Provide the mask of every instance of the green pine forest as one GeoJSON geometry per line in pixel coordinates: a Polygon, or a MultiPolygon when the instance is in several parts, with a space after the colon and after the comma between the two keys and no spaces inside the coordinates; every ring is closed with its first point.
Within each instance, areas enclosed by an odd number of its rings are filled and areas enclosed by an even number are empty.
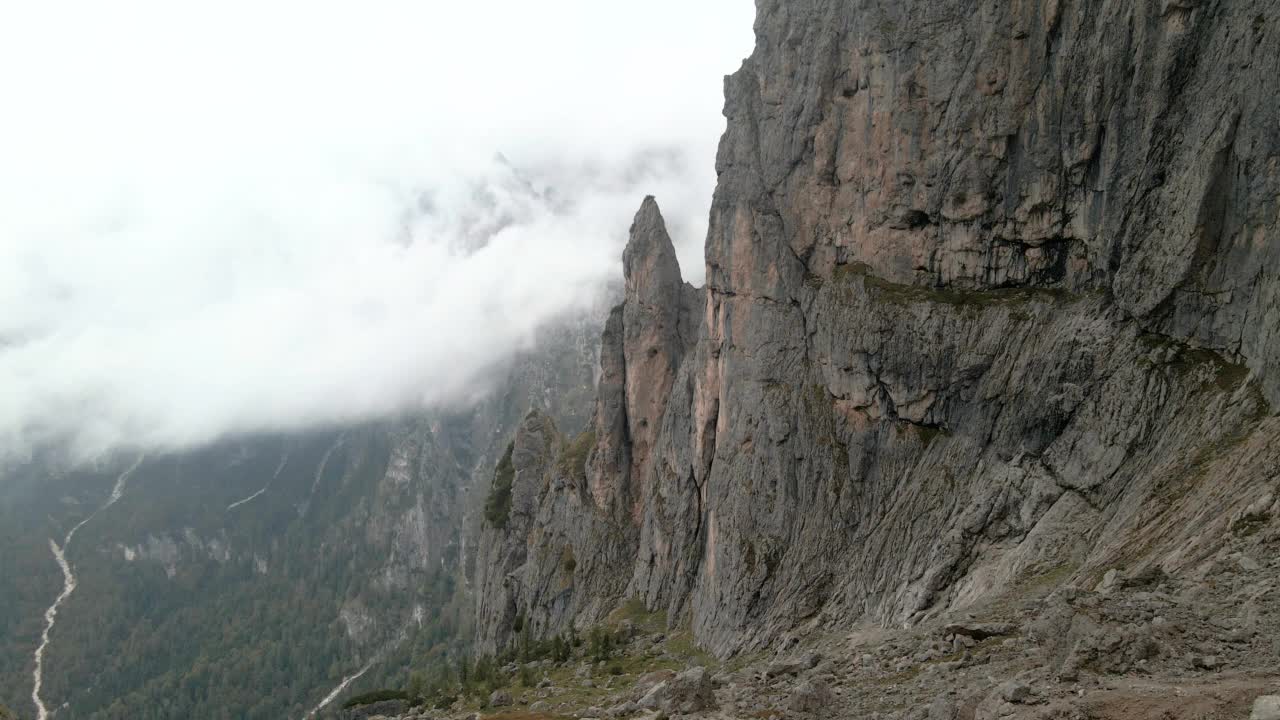
{"type": "MultiPolygon", "coordinates": [[[[229,443],[197,453],[146,460],[130,480],[124,498],[82,527],[67,552],[79,585],[61,609],[47,653],[43,700],[63,718],[157,719],[168,718],[275,718],[301,716],[350,673],[376,654],[383,658],[352,689],[408,683],[409,669],[462,653],[463,620],[456,539],[460,524],[448,516],[462,505],[468,458],[449,455],[466,442],[432,442],[430,431],[415,427],[350,431],[339,445],[336,433],[229,443]],[[437,510],[442,546],[428,568],[405,562],[403,584],[382,589],[378,581],[394,558],[369,533],[384,504],[408,503],[409,497],[378,497],[396,433],[425,436],[418,458],[425,476],[412,491],[437,510]],[[287,455],[288,459],[265,494],[231,511],[227,506],[259,490],[287,455]],[[341,615],[344,608],[369,619],[353,639],[341,615]],[[336,446],[318,476],[325,452],[336,446]]],[[[30,699],[32,659],[43,625],[43,611],[62,588],[62,577],[48,544],[103,502],[127,457],[96,470],[49,476],[19,476],[0,501],[0,653],[0,703],[24,719],[36,715],[30,699]]]]}

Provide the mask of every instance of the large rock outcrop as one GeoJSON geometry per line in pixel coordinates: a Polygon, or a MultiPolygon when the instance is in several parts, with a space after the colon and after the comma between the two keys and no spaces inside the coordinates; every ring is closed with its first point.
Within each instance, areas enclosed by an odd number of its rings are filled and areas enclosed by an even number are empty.
{"type": "MultiPolygon", "coordinates": [[[[635,218],[624,255],[624,301],[611,312],[602,335],[596,412],[590,427],[576,438],[563,438],[550,418],[535,408],[518,428],[511,445],[511,508],[482,527],[476,561],[477,624],[480,649],[492,651],[512,639],[512,628],[528,623],[539,634],[561,629],[579,614],[597,617],[611,608],[626,587],[626,572],[635,556],[643,507],[643,494],[633,481],[652,474],[652,450],[682,361],[697,339],[696,314],[702,296],[682,279],[672,242],[655,199],[646,198],[635,218]]],[[[495,476],[495,486],[508,480],[495,476]]]]}
{"type": "Polygon", "coordinates": [[[674,247],[655,199],[648,196],[637,213],[623,257],[625,285],[624,302],[613,312],[603,336],[601,377],[597,406],[596,438],[602,443],[593,459],[592,496],[600,510],[621,509],[635,516],[639,508],[630,479],[644,477],[649,471],[648,461],[677,371],[695,336],[694,320],[699,297],[695,289],[682,281],[674,247]]]}
{"type": "MultiPolygon", "coordinates": [[[[843,622],[912,623],[1042,578],[1088,578],[1112,567],[1187,572],[1211,552],[1247,508],[1280,493],[1280,170],[1280,8],[1269,2],[1023,2],[758,0],[757,50],[726,83],[726,117],[706,249],[707,285],[693,303],[681,284],[655,204],[645,200],[626,253],[627,296],[606,327],[594,438],[573,444],[554,436],[515,481],[538,488],[529,521],[485,530],[477,609],[481,647],[501,647],[515,617],[535,618],[539,634],[594,621],[624,598],[639,598],[721,654],[767,643],[794,629],[843,622]]],[[[516,448],[541,436],[536,416],[517,435],[516,448]]]]}

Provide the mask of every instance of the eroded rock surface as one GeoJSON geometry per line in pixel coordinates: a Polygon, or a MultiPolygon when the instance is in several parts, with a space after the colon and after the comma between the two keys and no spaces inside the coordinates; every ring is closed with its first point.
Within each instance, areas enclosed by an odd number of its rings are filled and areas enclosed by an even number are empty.
{"type": "MultiPolygon", "coordinates": [[[[1110,569],[1121,593],[1165,577],[1195,578],[1239,532],[1274,538],[1280,515],[1280,248],[1280,113],[1280,8],[1270,2],[847,2],[759,0],[756,51],[726,83],[726,117],[706,250],[707,287],[697,292],[683,284],[655,201],[643,202],[625,256],[627,295],[606,326],[594,431],[577,439],[562,438],[539,416],[529,417],[514,441],[521,455],[510,524],[484,530],[477,573],[478,640],[483,649],[505,646],[517,617],[544,635],[597,622],[624,600],[639,600],[721,656],[762,649],[832,626],[914,627],[1023,588],[1100,582],[1110,569]]],[[[1125,672],[1148,660],[1159,632],[1143,625],[1110,630],[1072,613],[1054,672],[1125,672]]],[[[1009,635],[961,622],[945,641],[953,654],[1009,635]]],[[[1218,655],[1193,650],[1200,671],[1218,655]]]]}

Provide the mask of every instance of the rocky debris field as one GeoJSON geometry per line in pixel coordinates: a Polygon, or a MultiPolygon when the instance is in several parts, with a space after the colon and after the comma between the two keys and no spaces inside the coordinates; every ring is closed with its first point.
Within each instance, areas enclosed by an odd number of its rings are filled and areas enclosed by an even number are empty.
{"type": "Polygon", "coordinates": [[[1183,577],[1117,568],[1093,576],[1065,568],[1029,579],[1015,591],[959,615],[934,618],[909,628],[816,629],[790,637],[778,651],[719,660],[694,648],[687,632],[670,632],[660,615],[616,613],[612,625],[626,639],[613,659],[591,663],[578,652],[567,663],[536,662],[536,685],[520,687],[521,666],[512,664],[503,669],[510,686],[492,692],[484,708],[457,703],[446,711],[415,711],[402,706],[379,708],[385,715],[352,709],[350,717],[413,720],[472,717],[529,720],[560,718],[875,718],[881,720],[993,720],[997,718],[1153,720],[1280,718],[1280,531],[1243,526],[1221,549],[1183,577]]]}

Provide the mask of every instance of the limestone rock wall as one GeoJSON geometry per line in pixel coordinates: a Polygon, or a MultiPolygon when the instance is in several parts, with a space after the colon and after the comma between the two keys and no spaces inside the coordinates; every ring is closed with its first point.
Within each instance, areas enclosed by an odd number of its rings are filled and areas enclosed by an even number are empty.
{"type": "Polygon", "coordinates": [[[840,622],[908,623],[1043,579],[1087,578],[1111,567],[1187,572],[1216,545],[1238,513],[1280,491],[1275,412],[1280,406],[1280,117],[1280,7],[1266,1],[1025,2],[758,0],[757,50],[725,84],[728,125],[717,160],[719,176],[706,245],[707,287],[697,292],[682,286],[655,203],[645,200],[626,249],[627,297],[606,326],[594,436],[575,443],[528,419],[515,447],[550,436],[515,482],[537,485],[530,523],[486,529],[481,543],[490,561],[476,590],[481,646],[496,648],[508,640],[511,617],[534,617],[540,634],[594,621],[626,597],[639,598],[721,654],[771,643],[793,631],[840,622]]]}

